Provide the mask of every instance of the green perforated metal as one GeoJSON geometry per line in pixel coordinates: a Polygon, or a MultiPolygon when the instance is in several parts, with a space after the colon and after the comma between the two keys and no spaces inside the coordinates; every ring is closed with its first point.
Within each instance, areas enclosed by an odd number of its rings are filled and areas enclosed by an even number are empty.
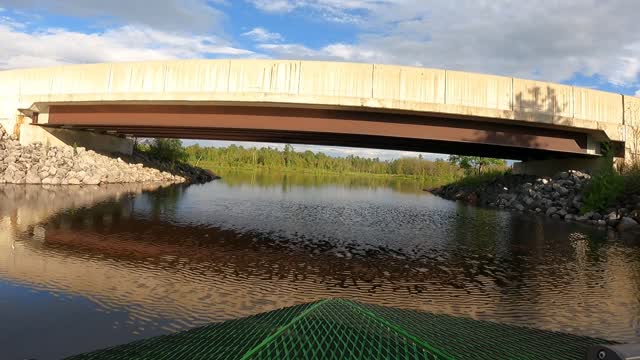
{"type": "Polygon", "coordinates": [[[355,359],[539,359],[548,359],[584,360],[587,347],[596,344],[612,344],[605,340],[454,317],[364,304],[346,300],[332,299],[287,308],[245,318],[211,325],[175,334],[153,338],[69,358],[73,360],[132,359],[355,359]]]}

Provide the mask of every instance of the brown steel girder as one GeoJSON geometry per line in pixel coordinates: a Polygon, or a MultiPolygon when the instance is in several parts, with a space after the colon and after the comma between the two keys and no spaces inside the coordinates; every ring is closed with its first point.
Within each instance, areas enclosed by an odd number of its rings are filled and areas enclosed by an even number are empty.
{"type": "Polygon", "coordinates": [[[197,105],[50,105],[48,123],[43,126],[68,127],[143,137],[170,137],[174,138],[274,142],[344,146],[488,156],[523,160],[549,158],[587,156],[587,134],[573,131],[473,120],[468,120],[409,114],[396,114],[375,112],[275,107],[197,105]]]}

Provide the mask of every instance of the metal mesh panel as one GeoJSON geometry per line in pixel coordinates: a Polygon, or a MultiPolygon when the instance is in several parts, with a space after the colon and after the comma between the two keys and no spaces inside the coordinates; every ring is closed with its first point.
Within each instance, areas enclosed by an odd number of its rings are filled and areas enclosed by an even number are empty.
{"type": "Polygon", "coordinates": [[[526,360],[543,359],[584,360],[589,346],[596,344],[613,344],[607,340],[502,324],[493,322],[475,320],[447,315],[395,309],[366,304],[358,304],[362,307],[371,311],[381,318],[402,328],[408,329],[417,337],[429,342],[434,347],[455,355],[455,359],[476,359],[480,360],[509,359],[517,359],[526,360]]]}
{"type": "Polygon", "coordinates": [[[406,359],[568,359],[584,359],[588,346],[595,344],[612,344],[604,340],[453,317],[363,304],[339,299],[333,299],[287,308],[245,318],[207,326],[176,334],[153,338],[69,358],[75,360],[128,359],[406,359]]]}

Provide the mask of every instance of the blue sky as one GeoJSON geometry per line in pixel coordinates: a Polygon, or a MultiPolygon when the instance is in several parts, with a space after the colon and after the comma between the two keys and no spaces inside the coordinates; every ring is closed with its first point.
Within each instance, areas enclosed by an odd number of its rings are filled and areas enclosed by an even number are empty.
{"type": "MultiPolygon", "coordinates": [[[[421,0],[52,0],[0,0],[0,69],[45,66],[63,64],[186,58],[266,58],[311,59],[384,63],[442,68],[539,79],[640,96],[640,0],[541,0],[528,2],[508,0],[465,0],[449,1],[421,0]]],[[[388,158],[415,154],[399,152],[299,146],[300,149],[324,150],[334,155],[355,154],[388,158]]]]}

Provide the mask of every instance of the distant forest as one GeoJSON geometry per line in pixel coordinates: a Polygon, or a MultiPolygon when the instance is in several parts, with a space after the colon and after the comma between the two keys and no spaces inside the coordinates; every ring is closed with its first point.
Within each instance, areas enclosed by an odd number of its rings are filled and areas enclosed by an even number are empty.
{"type": "Polygon", "coordinates": [[[203,147],[197,144],[186,147],[178,139],[154,139],[150,142],[143,142],[136,145],[136,151],[148,153],[153,157],[169,161],[187,161],[192,164],[213,170],[225,168],[232,169],[261,169],[266,170],[346,174],[357,174],[388,175],[412,177],[435,180],[439,183],[443,183],[455,181],[467,175],[477,175],[490,171],[503,171],[507,169],[506,161],[488,158],[465,156],[451,156],[447,159],[427,160],[420,155],[415,158],[403,158],[392,160],[382,160],[378,158],[368,158],[350,155],[346,157],[332,157],[320,152],[305,151],[301,152],[295,151],[294,146],[287,144],[282,151],[275,148],[250,148],[234,145],[222,148],[210,147],[203,147]]]}
{"type": "Polygon", "coordinates": [[[346,173],[358,173],[388,175],[398,175],[416,177],[431,177],[454,180],[462,176],[465,172],[458,166],[445,160],[426,160],[421,157],[415,158],[403,158],[390,161],[360,157],[351,155],[346,157],[332,157],[320,152],[305,151],[297,152],[292,145],[285,145],[283,150],[271,148],[246,148],[234,145],[224,148],[202,147],[198,145],[193,145],[185,148],[186,152],[191,163],[213,168],[217,167],[236,168],[258,168],[274,170],[299,170],[319,172],[346,173]]]}

